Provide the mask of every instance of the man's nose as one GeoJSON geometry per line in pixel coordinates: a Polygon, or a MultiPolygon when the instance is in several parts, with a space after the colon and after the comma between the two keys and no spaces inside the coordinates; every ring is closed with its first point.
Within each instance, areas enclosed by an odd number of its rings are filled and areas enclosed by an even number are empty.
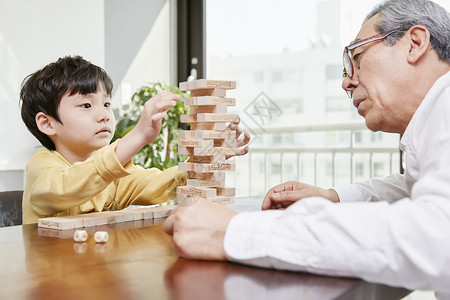
{"type": "Polygon", "coordinates": [[[354,89],[359,85],[359,81],[357,80],[355,80],[355,76],[351,77],[353,78],[346,76],[342,82],[342,87],[347,93],[350,97],[352,97],[354,89]]]}

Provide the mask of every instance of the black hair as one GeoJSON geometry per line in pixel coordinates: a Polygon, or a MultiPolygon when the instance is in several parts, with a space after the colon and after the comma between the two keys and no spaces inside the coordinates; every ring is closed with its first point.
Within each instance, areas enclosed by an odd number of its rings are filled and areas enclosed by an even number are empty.
{"type": "Polygon", "coordinates": [[[52,117],[59,122],[58,109],[61,99],[65,94],[72,95],[78,94],[85,95],[97,92],[99,84],[103,84],[107,92],[110,96],[113,88],[112,80],[102,68],[95,65],[79,56],[66,56],[56,61],[29,75],[23,80],[20,93],[21,109],[21,115],[24,122],[28,129],[40,142],[44,147],[50,150],[55,150],[55,145],[49,137],[38,129],[36,122],[36,115],[40,112],[52,117]]]}

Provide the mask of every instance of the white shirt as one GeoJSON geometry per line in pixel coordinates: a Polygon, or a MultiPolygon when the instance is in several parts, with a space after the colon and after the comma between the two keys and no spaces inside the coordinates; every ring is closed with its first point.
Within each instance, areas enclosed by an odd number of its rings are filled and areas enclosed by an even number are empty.
{"type": "Polygon", "coordinates": [[[405,151],[406,168],[405,175],[392,175],[382,180],[377,179],[336,189],[342,203],[334,203],[319,197],[304,198],[285,210],[240,213],[230,221],[223,244],[229,260],[252,265],[278,269],[300,271],[329,275],[357,277],[368,281],[414,289],[429,289],[446,293],[450,292],[450,72],[437,80],[424,99],[411,120],[400,142],[401,149],[405,151]]]}

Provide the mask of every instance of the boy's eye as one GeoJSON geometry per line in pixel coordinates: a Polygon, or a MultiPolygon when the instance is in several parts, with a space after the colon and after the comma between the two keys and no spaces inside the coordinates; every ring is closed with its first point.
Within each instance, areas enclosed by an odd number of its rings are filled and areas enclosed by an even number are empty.
{"type": "Polygon", "coordinates": [[[111,105],[111,103],[109,102],[107,102],[103,105],[106,107],[110,107],[111,105]]]}
{"type": "Polygon", "coordinates": [[[84,108],[89,108],[92,106],[88,103],[84,103],[86,104],[82,104],[81,107],[84,108]]]}

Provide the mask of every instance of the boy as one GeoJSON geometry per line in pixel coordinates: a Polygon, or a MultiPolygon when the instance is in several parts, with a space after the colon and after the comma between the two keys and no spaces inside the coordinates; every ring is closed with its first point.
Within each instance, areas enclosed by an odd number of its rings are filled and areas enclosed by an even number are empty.
{"type": "MultiPolygon", "coordinates": [[[[62,58],[25,78],[20,92],[22,118],[28,129],[48,150],[40,150],[29,161],[26,168],[26,182],[23,199],[23,224],[36,223],[38,219],[43,217],[72,215],[97,211],[122,209],[132,204],[150,205],[165,202],[175,196],[176,186],[185,184],[187,173],[178,171],[176,166],[163,171],[152,169],[145,170],[132,164],[132,158],[144,145],[154,142],[161,129],[161,121],[166,115],[166,110],[174,106],[179,99],[178,95],[168,92],[159,93],[145,104],[141,117],[135,128],[124,137],[110,144],[115,128],[115,120],[111,107],[112,81],[103,69],[81,58],[80,56],[62,58]]],[[[247,147],[239,150],[240,156],[248,151],[247,147]]],[[[236,124],[230,124],[230,128],[238,130],[236,124]]],[[[247,144],[248,140],[239,144],[241,146],[247,144]]]]}

